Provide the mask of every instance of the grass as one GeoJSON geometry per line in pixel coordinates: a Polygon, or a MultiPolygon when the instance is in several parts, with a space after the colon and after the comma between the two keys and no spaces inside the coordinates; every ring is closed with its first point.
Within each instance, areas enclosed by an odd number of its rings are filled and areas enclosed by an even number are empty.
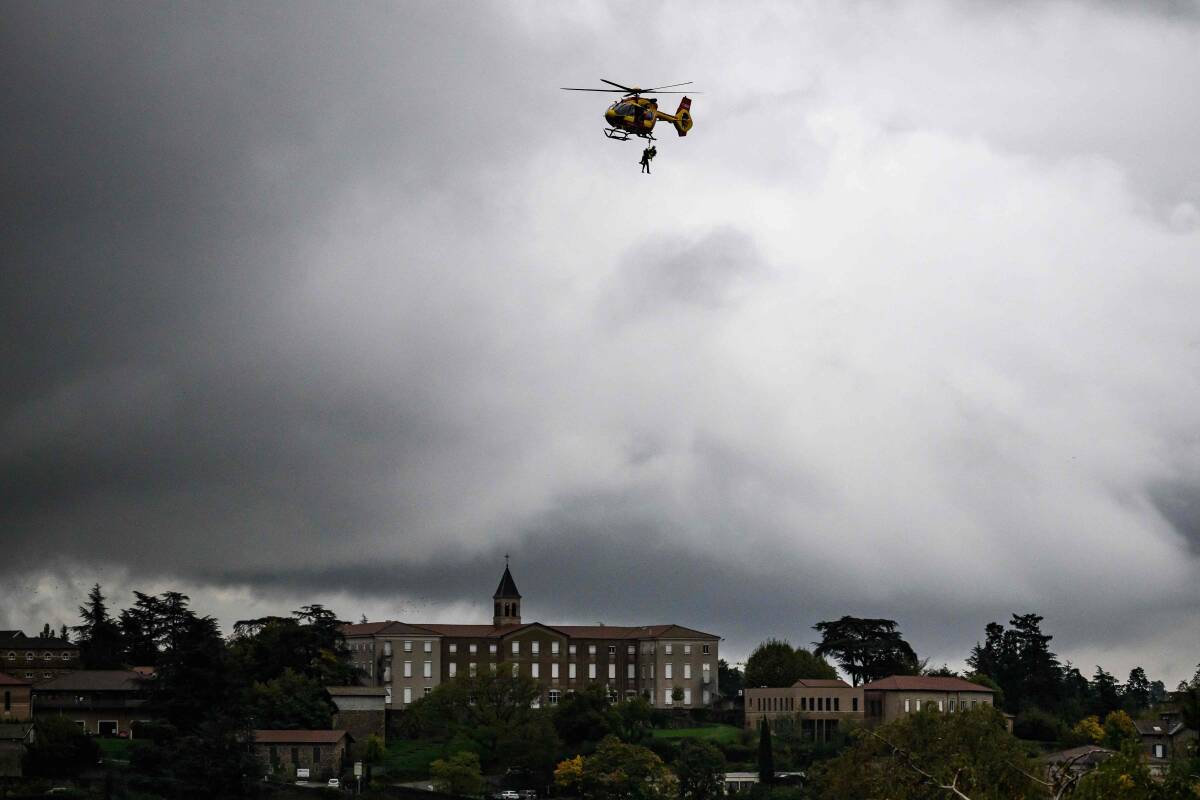
{"type": "Polygon", "coordinates": [[[130,752],[132,745],[132,741],[128,739],[112,738],[102,737],[95,740],[99,746],[101,755],[105,760],[124,761],[128,761],[130,757],[130,752]]]}
{"type": "Polygon", "coordinates": [[[710,740],[715,743],[734,744],[738,742],[741,729],[735,726],[719,724],[711,724],[694,727],[671,729],[653,729],[653,737],[657,739],[681,739],[694,738],[710,740]]]}
{"type": "Polygon", "coordinates": [[[419,740],[394,739],[387,743],[386,753],[382,766],[386,768],[389,777],[402,779],[406,778],[421,779],[429,776],[429,768],[431,763],[442,756],[443,743],[419,740]]]}

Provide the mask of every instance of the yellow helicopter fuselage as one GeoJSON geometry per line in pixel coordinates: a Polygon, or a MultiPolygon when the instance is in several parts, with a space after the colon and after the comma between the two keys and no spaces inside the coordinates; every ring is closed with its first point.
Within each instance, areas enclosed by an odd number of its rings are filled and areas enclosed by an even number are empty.
{"type": "Polygon", "coordinates": [[[684,97],[675,115],[658,110],[657,99],[637,96],[627,96],[613,103],[604,114],[605,120],[611,127],[635,135],[650,138],[656,122],[661,119],[671,123],[676,129],[679,136],[685,136],[693,124],[690,112],[690,98],[684,97]]]}

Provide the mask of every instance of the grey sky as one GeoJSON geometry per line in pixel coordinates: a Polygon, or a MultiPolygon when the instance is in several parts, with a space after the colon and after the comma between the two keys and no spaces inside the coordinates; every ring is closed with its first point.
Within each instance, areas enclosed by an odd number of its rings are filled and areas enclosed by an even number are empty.
{"type": "Polygon", "coordinates": [[[807,643],[814,621],[844,612],[895,617],[921,654],[956,664],[991,620],[1030,610],[1044,614],[1059,653],[1090,672],[1097,662],[1122,675],[1136,662],[1174,684],[1200,662],[1200,148],[1200,5],[1083,3],[605,4],[9,4],[0,31],[0,95],[6,98],[0,202],[0,538],[0,628],[69,622],[86,586],[99,579],[122,605],[131,589],[182,588],[225,621],[323,599],[346,617],[481,618],[507,550],[531,614],[548,622],[678,622],[719,632],[735,658],[769,634],[807,643]],[[695,80],[695,129],[684,140],[665,130],[651,177],[638,174],[639,147],[600,136],[606,95],[558,92],[604,78],[650,85],[695,80]]]}

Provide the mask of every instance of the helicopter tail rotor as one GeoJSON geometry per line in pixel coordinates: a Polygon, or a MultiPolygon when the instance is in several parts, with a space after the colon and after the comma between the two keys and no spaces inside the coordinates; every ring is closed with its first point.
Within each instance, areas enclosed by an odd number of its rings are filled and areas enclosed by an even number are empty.
{"type": "Polygon", "coordinates": [[[691,99],[685,96],[682,99],[672,122],[680,137],[686,136],[688,131],[693,127],[693,121],[690,111],[691,99]]]}

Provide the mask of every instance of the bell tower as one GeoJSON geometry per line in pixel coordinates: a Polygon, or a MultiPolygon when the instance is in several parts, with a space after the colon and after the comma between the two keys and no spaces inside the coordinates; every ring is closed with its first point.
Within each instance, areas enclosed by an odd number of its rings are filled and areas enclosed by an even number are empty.
{"type": "Polygon", "coordinates": [[[505,569],[496,592],[493,596],[494,604],[494,612],[493,625],[496,627],[521,623],[521,615],[520,610],[521,596],[512,577],[508,564],[508,556],[505,555],[506,562],[505,569]]]}

